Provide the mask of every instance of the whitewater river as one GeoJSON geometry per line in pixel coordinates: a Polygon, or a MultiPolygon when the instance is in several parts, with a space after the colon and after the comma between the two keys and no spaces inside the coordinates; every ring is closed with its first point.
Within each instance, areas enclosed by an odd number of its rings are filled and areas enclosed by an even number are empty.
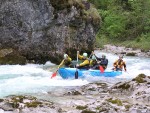
{"type": "MultiPolygon", "coordinates": [[[[115,78],[95,77],[91,77],[87,76],[85,79],[71,80],[66,80],[62,79],[59,75],[53,79],[50,78],[52,73],[56,70],[56,65],[49,62],[43,65],[32,64],[22,65],[0,65],[0,98],[2,98],[9,95],[28,94],[45,94],[50,91],[54,91],[62,89],[65,87],[72,87],[79,86],[87,84],[91,82],[98,81],[106,82],[112,84],[113,84],[119,81],[122,81],[131,79],[135,77],[139,74],[143,73],[150,76],[150,58],[138,57],[129,57],[125,56],[123,61],[126,61],[127,67],[127,72],[123,72],[123,74],[122,75],[115,78]]],[[[108,53],[104,53],[107,57],[109,61],[108,68],[109,69],[111,69],[114,61],[119,58],[117,57],[119,56],[108,53]]],[[[103,54],[98,52],[100,51],[95,51],[95,52],[97,56],[101,56],[103,54]]]]}

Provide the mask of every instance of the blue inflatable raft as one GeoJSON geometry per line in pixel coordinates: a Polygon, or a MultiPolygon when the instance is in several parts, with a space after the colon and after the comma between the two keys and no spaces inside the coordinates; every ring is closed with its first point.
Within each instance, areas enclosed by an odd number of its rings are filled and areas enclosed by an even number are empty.
{"type": "Polygon", "coordinates": [[[104,71],[103,73],[99,71],[101,70],[93,70],[91,69],[87,70],[83,69],[69,68],[60,68],[58,71],[58,72],[62,78],[67,79],[72,79],[76,78],[76,72],[77,74],[77,78],[83,78],[88,75],[93,76],[100,76],[109,77],[113,77],[121,75],[123,73],[120,71],[111,71],[113,70],[109,71],[104,71]]]}

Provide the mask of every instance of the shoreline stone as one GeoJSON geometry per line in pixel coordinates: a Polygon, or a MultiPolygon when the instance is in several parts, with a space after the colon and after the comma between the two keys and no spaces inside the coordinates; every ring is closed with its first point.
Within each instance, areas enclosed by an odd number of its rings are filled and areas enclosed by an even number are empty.
{"type": "Polygon", "coordinates": [[[105,44],[103,49],[100,49],[105,52],[108,52],[116,54],[122,54],[127,56],[131,56],[146,57],[150,57],[150,50],[146,52],[144,52],[140,49],[127,48],[122,46],[117,46],[109,44],[106,45],[105,44]]]}

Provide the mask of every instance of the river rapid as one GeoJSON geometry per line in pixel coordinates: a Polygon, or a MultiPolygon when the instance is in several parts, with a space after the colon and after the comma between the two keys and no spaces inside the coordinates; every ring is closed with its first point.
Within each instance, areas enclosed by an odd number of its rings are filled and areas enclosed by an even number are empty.
{"type": "MultiPolygon", "coordinates": [[[[53,64],[49,61],[44,64],[45,65],[36,64],[16,65],[1,65],[0,68],[0,98],[2,98],[11,95],[27,94],[34,95],[38,95],[47,94],[47,93],[52,91],[53,92],[57,91],[61,92],[64,88],[70,88],[85,85],[92,82],[99,81],[105,82],[111,84],[113,84],[120,81],[123,81],[131,79],[142,73],[146,75],[150,76],[150,58],[140,57],[131,57],[125,56],[123,60],[126,62],[127,66],[127,72],[123,72],[123,74],[119,76],[114,78],[98,77],[92,77],[88,76],[84,79],[70,80],[66,80],[62,79],[59,75],[56,77],[52,79],[50,78],[52,74],[56,69],[57,65],[53,64]]],[[[99,58],[103,54],[105,54],[109,61],[108,68],[109,71],[112,67],[114,61],[118,59],[118,56],[110,53],[103,53],[99,51],[95,51],[95,53],[99,58]]]]}

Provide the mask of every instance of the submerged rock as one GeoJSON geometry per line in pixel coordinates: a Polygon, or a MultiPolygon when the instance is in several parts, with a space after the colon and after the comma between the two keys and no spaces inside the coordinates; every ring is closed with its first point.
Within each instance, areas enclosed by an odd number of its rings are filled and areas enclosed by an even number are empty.
{"type": "MultiPolygon", "coordinates": [[[[89,52],[93,50],[96,32],[97,32],[100,26],[100,17],[97,11],[89,2],[80,0],[37,0],[39,1],[31,0],[1,0],[0,3],[0,49],[4,49],[11,48],[30,61],[34,60],[37,63],[45,63],[45,61],[49,60],[56,63],[59,62],[65,52],[67,52],[72,58],[76,58],[76,51],[81,50],[89,52]]],[[[6,63],[10,63],[7,60],[6,63]]]]}

